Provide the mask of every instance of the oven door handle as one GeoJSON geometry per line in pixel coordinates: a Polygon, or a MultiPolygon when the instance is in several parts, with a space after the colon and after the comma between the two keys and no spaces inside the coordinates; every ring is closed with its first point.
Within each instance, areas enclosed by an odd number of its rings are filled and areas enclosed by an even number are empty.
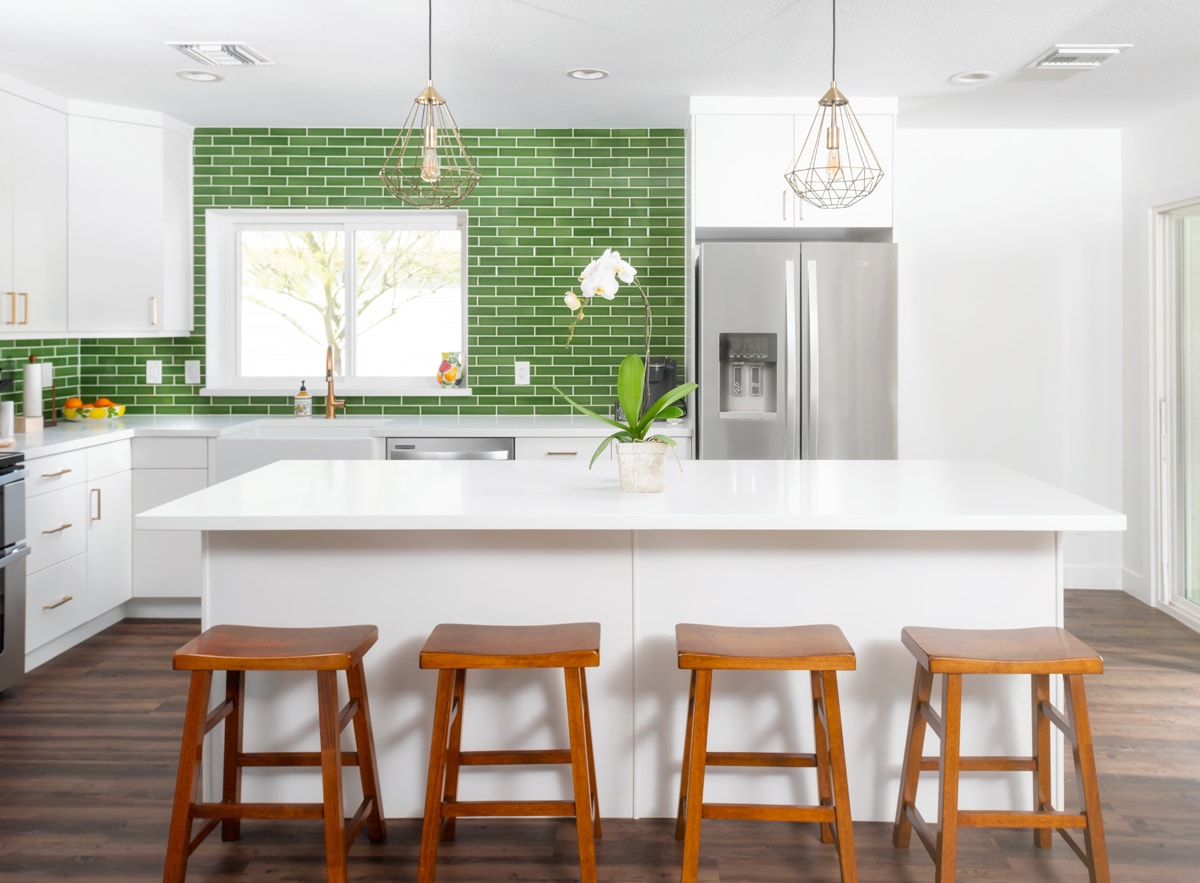
{"type": "Polygon", "coordinates": [[[7,566],[11,563],[29,556],[31,548],[22,541],[6,549],[0,555],[0,570],[7,566]]]}

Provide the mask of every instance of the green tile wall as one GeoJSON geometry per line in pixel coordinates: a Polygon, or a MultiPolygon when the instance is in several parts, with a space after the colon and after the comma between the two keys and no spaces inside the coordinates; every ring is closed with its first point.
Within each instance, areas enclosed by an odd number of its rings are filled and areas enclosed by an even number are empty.
{"type": "Polygon", "coordinates": [[[28,340],[0,340],[0,399],[15,402],[15,412],[19,417],[23,412],[23,368],[33,354],[41,361],[53,364],[53,389],[48,387],[43,391],[44,415],[49,418],[52,412],[52,401],[57,394],[57,404],[60,408],[64,398],[74,395],[80,384],[80,358],[81,342],[77,340],[49,339],[32,339],[28,340]]]}
{"type": "MultiPolygon", "coordinates": [[[[570,316],[561,299],[585,265],[609,246],[635,265],[650,294],[654,316],[653,353],[676,358],[683,368],[685,257],[683,130],[597,129],[466,130],[465,142],[481,168],[482,179],[472,195],[457,206],[469,212],[469,397],[348,398],[350,414],[521,414],[569,412],[550,387],[553,383],[599,408],[611,404],[616,367],[623,354],[643,351],[641,302],[635,290],[623,287],[614,303],[597,301],[577,330],[571,350],[563,347],[570,316]],[[531,362],[532,385],[513,386],[513,361],[531,362]]],[[[184,360],[204,357],[204,210],[235,207],[404,208],[382,186],[377,173],[397,133],[385,129],[207,128],[195,132],[196,330],[191,337],[38,342],[49,349],[78,346],[78,379],[84,396],[104,395],[127,404],[131,413],[291,413],[289,397],[207,397],[183,382],[184,360]],[[149,357],[164,361],[164,384],[153,387],[144,384],[144,362],[149,357]]],[[[17,359],[33,342],[0,346],[0,359],[17,359]]]]}

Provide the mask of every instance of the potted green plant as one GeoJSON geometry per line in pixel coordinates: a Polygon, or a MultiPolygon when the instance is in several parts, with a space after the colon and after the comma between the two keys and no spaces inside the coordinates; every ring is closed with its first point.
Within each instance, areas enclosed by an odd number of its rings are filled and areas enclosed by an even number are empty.
{"type": "Polygon", "coordinates": [[[694,382],[679,384],[652,403],[647,400],[646,367],[649,361],[652,318],[648,295],[638,279],[636,269],[617,253],[608,248],[601,257],[591,262],[580,276],[580,295],[570,290],[564,296],[564,302],[574,315],[565,345],[570,346],[576,325],[585,317],[584,309],[595,296],[612,301],[622,282],[633,285],[642,297],[645,316],[645,359],[634,354],[625,355],[618,368],[616,390],[623,420],[607,417],[579,403],[555,385],[554,390],[577,410],[612,427],[615,431],[603,439],[591,458],[589,469],[610,444],[615,443],[623,490],[639,492],[662,491],[666,452],[676,443],[673,438],[653,431],[655,421],[680,417],[684,413],[676,403],[698,387],[694,382]]]}

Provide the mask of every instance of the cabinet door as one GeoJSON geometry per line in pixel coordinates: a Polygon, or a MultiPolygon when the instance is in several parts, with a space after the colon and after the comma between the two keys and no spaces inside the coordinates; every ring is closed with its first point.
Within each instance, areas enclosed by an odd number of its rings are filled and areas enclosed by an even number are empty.
{"type": "Polygon", "coordinates": [[[0,279],[4,296],[0,306],[0,332],[26,336],[36,333],[59,332],[66,330],[67,248],[66,114],[16,96],[0,92],[0,127],[6,143],[0,150],[0,279]]]}
{"type": "Polygon", "coordinates": [[[111,331],[154,332],[155,313],[162,308],[164,270],[163,129],[155,126],[76,116],[69,119],[68,161],[70,249],[68,267],[70,330],[93,332],[111,331]]]}
{"type": "MultiPolygon", "coordinates": [[[[200,598],[201,589],[201,534],[197,531],[171,531],[135,529],[133,533],[133,596],[154,598],[173,597],[200,598]]],[[[133,474],[133,512],[138,513],[207,487],[208,475],[206,469],[134,469],[133,474]]]]}
{"type": "MultiPolygon", "coordinates": [[[[839,209],[822,209],[795,198],[795,215],[796,227],[835,228],[892,228],[892,195],[893,173],[892,153],[893,137],[893,117],[889,115],[862,115],[857,117],[869,144],[885,174],[873,192],[853,205],[839,209]]],[[[798,152],[804,144],[815,117],[814,113],[795,117],[794,143],[798,152]]]]}
{"type": "Polygon", "coordinates": [[[793,158],[794,119],[792,115],[735,115],[701,114],[694,118],[693,138],[695,226],[700,227],[792,227],[794,220],[794,197],[784,177],[793,158]]]}
{"type": "Polygon", "coordinates": [[[88,617],[94,618],[118,606],[132,596],[132,518],[130,472],[124,471],[88,482],[89,513],[87,546],[88,572],[88,617]]]}

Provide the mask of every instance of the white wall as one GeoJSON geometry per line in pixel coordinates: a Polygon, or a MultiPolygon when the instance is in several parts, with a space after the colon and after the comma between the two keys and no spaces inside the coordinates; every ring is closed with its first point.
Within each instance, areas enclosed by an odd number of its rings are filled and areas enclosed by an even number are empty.
{"type": "MultiPolygon", "coordinates": [[[[1115,130],[900,130],[896,131],[894,236],[900,247],[900,456],[906,458],[960,458],[996,461],[1116,509],[1122,509],[1121,380],[1121,133],[1115,130]]],[[[1117,534],[1069,536],[1065,547],[1068,587],[1120,588],[1122,540],[1117,534]]]]}
{"type": "Polygon", "coordinates": [[[1151,119],[1124,131],[1124,346],[1124,501],[1131,528],[1125,534],[1124,561],[1126,590],[1150,604],[1157,591],[1154,523],[1156,519],[1157,444],[1154,333],[1154,276],[1152,262],[1152,224],[1156,210],[1178,202],[1200,200],[1200,165],[1197,161],[1196,144],[1200,142],[1200,99],[1151,119]]]}

